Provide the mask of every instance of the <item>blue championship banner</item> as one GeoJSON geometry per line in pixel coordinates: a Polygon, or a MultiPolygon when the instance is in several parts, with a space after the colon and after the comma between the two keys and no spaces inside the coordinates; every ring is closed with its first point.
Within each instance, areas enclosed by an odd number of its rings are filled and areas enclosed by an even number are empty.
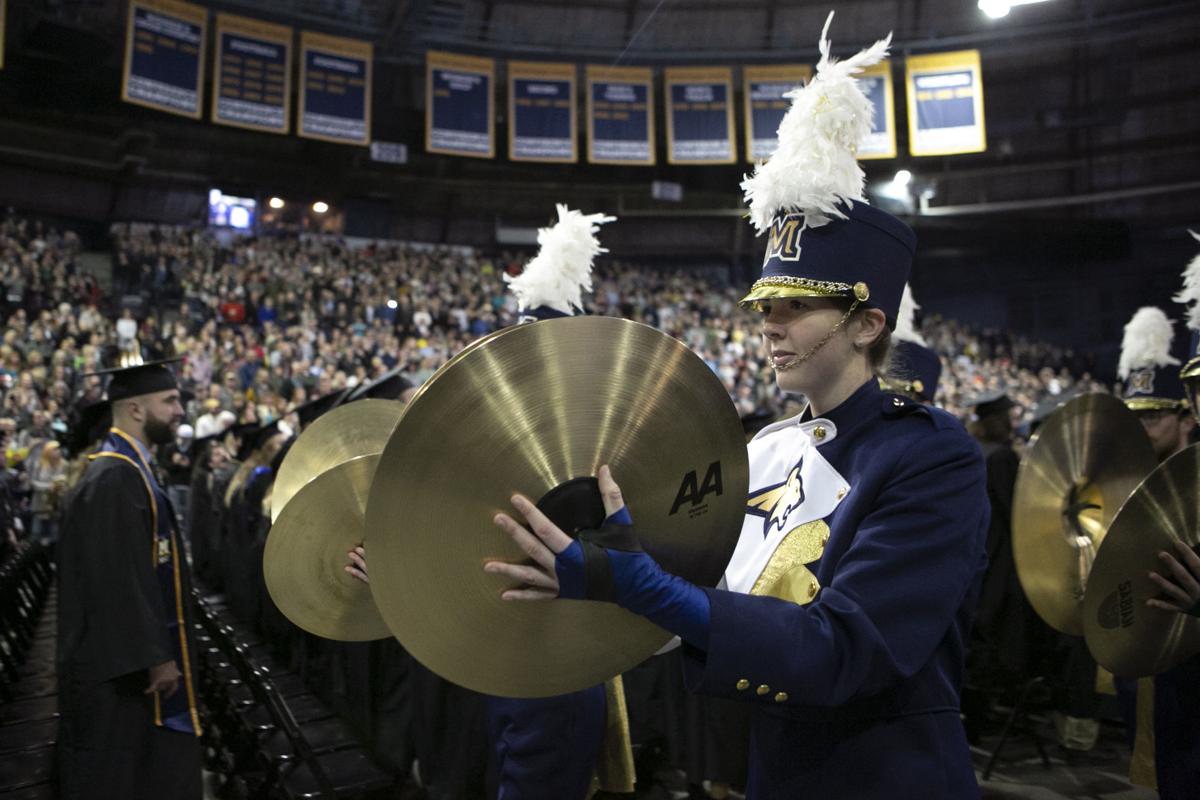
{"type": "Polygon", "coordinates": [[[736,162],[732,81],[732,69],[727,67],[666,68],[664,78],[667,101],[667,154],[669,164],[726,164],[736,162]]]}
{"type": "Polygon", "coordinates": [[[588,161],[592,163],[634,165],[654,165],[656,161],[654,128],[652,72],[647,68],[590,66],[586,66],[588,137],[588,161]]]}
{"type": "Polygon", "coordinates": [[[211,116],[216,123],[287,135],[290,129],[290,88],[292,28],[219,12],[216,24],[216,45],[211,116]]]}
{"type": "Polygon", "coordinates": [[[777,131],[785,113],[791,105],[791,100],[784,97],[786,93],[806,83],[812,75],[812,69],[804,64],[768,66],[747,66],[743,68],[744,100],[744,112],[746,135],[745,159],[752,163],[764,161],[774,152],[778,145],[777,131]]]}
{"type": "Polygon", "coordinates": [[[906,75],[910,153],[914,156],[928,156],[983,152],[986,148],[980,57],[978,50],[972,50],[911,57],[906,60],[906,75]]]}
{"type": "Polygon", "coordinates": [[[494,123],[494,86],[495,64],[494,59],[466,56],[428,50],[426,82],[426,148],[427,152],[479,158],[493,158],[495,154],[494,123]]]}
{"type": "Polygon", "coordinates": [[[578,160],[576,128],[576,65],[512,61],[507,64],[509,93],[509,159],[515,161],[574,163],[578,160]]]}
{"type": "Polygon", "coordinates": [[[205,8],[178,0],[130,0],[127,21],[127,33],[121,94],[123,101],[196,119],[202,116],[203,59],[207,24],[207,12],[205,8]]]}
{"type": "Polygon", "coordinates": [[[873,111],[871,132],[859,145],[858,156],[860,160],[884,159],[893,158],[897,156],[893,82],[890,62],[886,60],[862,70],[856,77],[863,92],[872,103],[873,111]]]}
{"type": "Polygon", "coordinates": [[[373,48],[369,42],[302,31],[300,43],[301,57],[298,134],[303,137],[348,144],[369,145],[371,114],[371,83],[373,48]]]}

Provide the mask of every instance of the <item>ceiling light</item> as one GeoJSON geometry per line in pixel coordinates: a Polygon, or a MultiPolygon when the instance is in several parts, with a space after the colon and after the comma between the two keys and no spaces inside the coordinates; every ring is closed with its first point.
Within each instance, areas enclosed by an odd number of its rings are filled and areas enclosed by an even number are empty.
{"type": "Polygon", "coordinates": [[[268,202],[268,205],[273,209],[282,209],[285,205],[284,199],[277,197],[271,197],[268,202]]]}
{"type": "Polygon", "coordinates": [[[1011,6],[1008,0],[979,0],[978,7],[989,17],[993,19],[998,19],[1007,16],[1011,9],[1011,6]]]}
{"type": "Polygon", "coordinates": [[[1048,2],[1048,0],[978,0],[978,8],[991,18],[998,19],[1007,16],[1013,7],[1048,2]]]}
{"type": "Polygon", "coordinates": [[[322,214],[326,213],[329,209],[328,204],[322,201],[317,201],[312,204],[312,211],[318,214],[322,214]]]}

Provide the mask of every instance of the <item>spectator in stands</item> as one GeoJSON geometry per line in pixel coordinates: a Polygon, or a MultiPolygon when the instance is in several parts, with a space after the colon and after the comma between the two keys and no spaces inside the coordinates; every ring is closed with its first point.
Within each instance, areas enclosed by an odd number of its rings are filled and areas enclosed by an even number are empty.
{"type": "Polygon", "coordinates": [[[29,480],[32,491],[31,511],[32,517],[31,537],[45,545],[57,541],[58,522],[63,492],[65,487],[67,463],[63,456],[60,444],[56,441],[48,441],[40,449],[29,470],[29,480]]]}
{"type": "Polygon", "coordinates": [[[130,353],[135,349],[138,331],[138,326],[131,309],[125,308],[116,324],[117,338],[117,346],[121,353],[130,353]]]}

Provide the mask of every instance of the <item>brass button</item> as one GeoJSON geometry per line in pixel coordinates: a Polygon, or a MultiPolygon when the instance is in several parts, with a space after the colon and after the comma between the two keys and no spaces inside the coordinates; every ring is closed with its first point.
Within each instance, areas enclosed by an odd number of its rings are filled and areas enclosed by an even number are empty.
{"type": "Polygon", "coordinates": [[[765,684],[757,686],[756,691],[759,696],[763,696],[767,695],[770,691],[770,687],[765,684]]]}
{"type": "Polygon", "coordinates": [[[825,427],[818,425],[813,430],[813,436],[816,440],[820,441],[826,439],[827,431],[825,427]]]}
{"type": "Polygon", "coordinates": [[[736,682],[736,687],[738,691],[743,691],[748,689],[751,683],[746,679],[741,679],[736,682]]]}
{"type": "Polygon", "coordinates": [[[811,582],[808,591],[808,597],[811,601],[811,599],[815,598],[819,588],[817,582],[811,582]]]}
{"type": "Polygon", "coordinates": [[[836,495],[838,500],[842,499],[846,496],[847,492],[846,488],[838,488],[836,495]]]}
{"type": "Polygon", "coordinates": [[[856,299],[860,302],[866,302],[870,296],[869,288],[867,284],[863,282],[856,282],[853,287],[853,291],[856,299]]]}
{"type": "Polygon", "coordinates": [[[788,699],[788,694],[785,692],[778,692],[774,699],[776,703],[785,703],[788,699]]]}
{"type": "Polygon", "coordinates": [[[904,406],[904,401],[900,398],[896,397],[892,399],[893,406],[900,407],[904,406]]]}

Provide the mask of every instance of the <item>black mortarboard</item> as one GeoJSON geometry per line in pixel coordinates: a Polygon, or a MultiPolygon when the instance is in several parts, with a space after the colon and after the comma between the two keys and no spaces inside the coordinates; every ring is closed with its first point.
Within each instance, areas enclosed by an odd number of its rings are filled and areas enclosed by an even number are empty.
{"type": "Polygon", "coordinates": [[[295,409],[301,427],[306,427],[323,414],[337,407],[351,391],[347,389],[341,389],[321,396],[306,402],[295,409]]]}
{"type": "Polygon", "coordinates": [[[107,389],[108,401],[113,402],[141,395],[178,389],[175,375],[166,365],[183,360],[178,358],[153,361],[134,366],[104,369],[85,374],[84,378],[93,375],[106,376],[110,378],[107,389]]]}
{"type": "Polygon", "coordinates": [[[242,437],[238,455],[239,460],[244,461],[250,457],[253,453],[266,445],[269,440],[280,432],[278,419],[265,424],[256,426],[242,437]]]}
{"type": "Polygon", "coordinates": [[[349,395],[347,402],[366,398],[395,400],[400,398],[404,391],[412,387],[411,383],[403,376],[403,368],[396,368],[389,371],[379,378],[356,387],[349,395]]]}
{"type": "Polygon", "coordinates": [[[974,407],[976,417],[981,419],[1005,413],[1015,405],[1003,390],[989,390],[979,394],[969,400],[968,404],[974,407]]]}
{"type": "Polygon", "coordinates": [[[255,422],[240,426],[238,425],[231,425],[222,429],[198,438],[193,439],[192,448],[199,448],[214,442],[223,440],[228,433],[232,432],[239,436],[244,436],[246,432],[253,429],[257,426],[255,422]],[[238,427],[243,429],[241,433],[238,432],[238,427]]]}
{"type": "Polygon", "coordinates": [[[1034,406],[1030,419],[1031,431],[1041,424],[1048,416],[1061,407],[1083,393],[1076,390],[1071,390],[1055,395],[1048,395],[1034,406]]]}

